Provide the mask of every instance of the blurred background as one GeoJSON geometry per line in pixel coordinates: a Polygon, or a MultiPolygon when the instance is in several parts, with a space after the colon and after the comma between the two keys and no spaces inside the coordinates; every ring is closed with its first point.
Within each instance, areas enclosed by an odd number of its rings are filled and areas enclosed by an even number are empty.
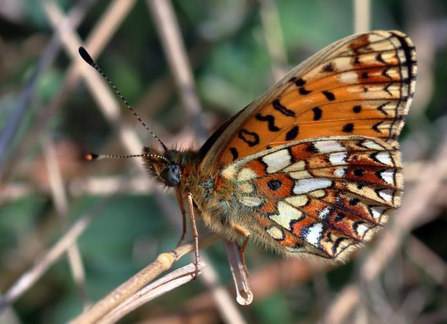
{"type": "MultiPolygon", "coordinates": [[[[204,279],[193,281],[141,307],[124,318],[121,322],[162,323],[232,323],[244,321],[248,323],[447,323],[447,193],[445,181],[447,174],[447,2],[443,0],[310,1],[280,0],[208,0],[174,1],[152,0],[14,1],[0,0],[0,289],[1,323],[62,323],[79,314],[85,305],[95,302],[155,259],[159,253],[173,249],[178,241],[181,216],[171,192],[165,194],[143,172],[140,159],[83,162],[82,155],[90,151],[111,154],[139,154],[143,145],[154,145],[154,140],[104,83],[98,74],[80,59],[76,49],[83,44],[135,109],[167,146],[197,147],[224,121],[261,94],[288,70],[325,46],[352,33],[372,29],[396,29],[407,33],[416,44],[418,60],[418,78],[415,98],[400,140],[405,167],[406,189],[402,208],[390,218],[390,224],[366,247],[357,253],[346,264],[333,267],[283,259],[249,244],[246,253],[254,302],[248,307],[237,306],[226,253],[220,242],[204,250],[209,268],[216,273],[218,283],[227,287],[230,301],[225,303],[212,297],[210,290],[217,285],[204,279]],[[67,240],[77,238],[67,253],[67,240]]],[[[174,266],[182,266],[192,261],[188,255],[174,266]]]]}

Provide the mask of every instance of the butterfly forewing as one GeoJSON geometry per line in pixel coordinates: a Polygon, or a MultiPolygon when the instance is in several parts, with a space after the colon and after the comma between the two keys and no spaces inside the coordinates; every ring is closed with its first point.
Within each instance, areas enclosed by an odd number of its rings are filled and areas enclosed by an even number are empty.
{"type": "Polygon", "coordinates": [[[251,104],[224,130],[207,155],[203,163],[204,168],[225,166],[237,160],[272,147],[303,139],[345,135],[357,135],[375,137],[394,143],[401,130],[414,90],[416,67],[414,47],[410,39],[400,32],[377,31],[369,33],[351,36],[329,46],[294,69],[275,86],[251,104]]]}
{"type": "Polygon", "coordinates": [[[388,214],[400,204],[400,197],[403,184],[400,163],[400,155],[397,149],[382,140],[363,137],[352,136],[348,137],[334,137],[300,141],[267,150],[240,160],[223,169],[220,181],[230,181],[238,195],[241,210],[250,208],[253,216],[264,229],[278,250],[284,253],[306,253],[315,254],[331,259],[337,259],[352,248],[369,239],[374,232],[385,222],[388,214]]]}

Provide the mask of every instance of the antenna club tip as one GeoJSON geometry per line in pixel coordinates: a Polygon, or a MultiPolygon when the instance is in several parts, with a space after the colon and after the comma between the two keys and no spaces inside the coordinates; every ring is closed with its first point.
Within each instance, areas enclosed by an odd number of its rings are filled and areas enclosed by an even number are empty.
{"type": "Polygon", "coordinates": [[[93,60],[85,48],[81,46],[82,47],[79,47],[78,51],[83,60],[90,65],[92,65],[93,67],[94,62],[93,60]]]}
{"type": "Polygon", "coordinates": [[[84,160],[91,161],[95,160],[99,158],[99,155],[94,153],[88,153],[90,154],[86,154],[84,158],[86,159],[84,160]]]}

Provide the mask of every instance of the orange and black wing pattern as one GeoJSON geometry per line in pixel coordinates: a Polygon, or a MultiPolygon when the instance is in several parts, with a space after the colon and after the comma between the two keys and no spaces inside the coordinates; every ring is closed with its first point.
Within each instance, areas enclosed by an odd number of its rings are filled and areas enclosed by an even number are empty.
{"type": "Polygon", "coordinates": [[[203,163],[204,168],[220,168],[237,160],[272,147],[304,139],[333,136],[359,135],[379,138],[394,144],[401,130],[414,92],[416,75],[416,66],[415,49],[410,39],[399,31],[375,31],[369,33],[350,36],[327,47],[295,68],[279,82],[251,104],[232,121],[211,148],[203,163]]]}
{"type": "MultiPolygon", "coordinates": [[[[274,246],[280,252],[293,255],[312,254],[335,260],[340,259],[350,251],[369,239],[386,221],[392,210],[399,207],[403,188],[402,166],[397,138],[400,133],[414,93],[416,74],[415,48],[408,36],[396,31],[375,31],[369,33],[351,36],[332,44],[295,68],[280,82],[230,120],[221,131],[202,162],[202,171],[215,174],[216,188],[229,186],[236,201],[238,214],[246,214],[247,222],[254,220],[258,227],[253,237],[268,246],[274,246]]],[[[236,222],[241,216],[231,218],[236,222]]],[[[238,226],[244,226],[243,220],[238,226]]]]}

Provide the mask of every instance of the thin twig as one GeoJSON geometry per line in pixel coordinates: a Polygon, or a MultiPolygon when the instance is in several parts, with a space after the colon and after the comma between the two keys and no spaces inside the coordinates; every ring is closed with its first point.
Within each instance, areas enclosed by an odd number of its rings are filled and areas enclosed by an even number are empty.
{"type": "MultiPolygon", "coordinates": [[[[50,103],[36,109],[39,115],[36,122],[30,128],[28,133],[34,135],[26,137],[19,145],[17,149],[13,152],[11,157],[5,165],[5,171],[0,174],[0,181],[3,182],[13,174],[13,169],[16,165],[15,161],[25,153],[38,137],[36,135],[41,134],[47,125],[48,121],[55,115],[57,111],[64,103],[79,82],[81,78],[80,68],[84,66],[85,62],[78,60],[74,60],[68,69],[59,92],[51,99],[50,103]]],[[[100,53],[112,37],[122,22],[134,5],[136,0],[121,1],[115,0],[109,6],[86,40],[86,47],[94,57],[100,54],[100,53]]],[[[57,28],[61,28],[63,24],[59,24],[57,28]]],[[[71,30],[77,25],[73,24],[71,30]]],[[[64,32],[69,30],[64,28],[64,32]]],[[[65,37],[64,33],[61,37],[65,37]]],[[[56,38],[60,37],[56,34],[56,38]]]]}
{"type": "Polygon", "coordinates": [[[143,288],[139,291],[130,297],[120,305],[114,309],[101,320],[97,323],[115,323],[129,313],[144,304],[162,295],[195,279],[197,269],[199,275],[202,274],[205,264],[204,262],[198,262],[197,268],[195,264],[190,264],[181,268],[171,272],[165,276],[143,288]]]}
{"type": "Polygon", "coordinates": [[[370,31],[371,27],[371,0],[353,0],[354,14],[354,33],[361,33],[370,31]]]}
{"type": "Polygon", "coordinates": [[[31,106],[30,102],[35,92],[36,86],[41,76],[51,65],[58,53],[60,48],[60,39],[64,37],[65,33],[69,30],[76,27],[82,20],[88,8],[92,1],[88,0],[86,1],[80,1],[78,5],[61,21],[59,25],[54,28],[54,33],[50,41],[46,47],[40,58],[38,65],[29,78],[24,86],[11,116],[0,134],[0,176],[3,177],[7,174],[3,169],[11,143],[15,137],[21,122],[26,119],[22,117],[31,106]]]}
{"type": "Polygon", "coordinates": [[[45,253],[42,257],[38,258],[39,262],[21,276],[11,288],[9,288],[5,295],[0,298],[0,311],[5,307],[9,305],[15,301],[36,283],[47,270],[53,264],[62,257],[89,225],[94,217],[98,214],[100,208],[104,206],[109,199],[105,199],[101,203],[97,205],[87,214],[86,214],[76,221],[70,229],[52,248],[45,253]]]}
{"type": "MultiPolygon", "coordinates": [[[[134,154],[140,151],[143,146],[141,142],[132,128],[122,123],[121,115],[119,105],[112,94],[109,86],[96,71],[86,64],[84,64],[81,70],[82,76],[88,85],[88,89],[92,94],[107,121],[117,130],[119,137],[125,148],[130,154],[134,154]]],[[[73,31],[68,31],[65,38],[62,40],[64,48],[69,56],[74,60],[81,60],[78,53],[78,48],[82,45],[84,45],[78,35],[73,31]]],[[[47,16],[53,26],[57,26],[58,22],[64,17],[59,7],[54,3],[45,2],[44,10],[47,16]]],[[[141,163],[135,159],[130,159],[137,170],[143,173],[145,172],[141,163]]]]}
{"type": "Polygon", "coordinates": [[[179,92],[187,117],[187,124],[192,126],[199,141],[203,141],[207,135],[200,120],[201,104],[196,94],[193,74],[187,57],[185,48],[178,24],[170,0],[147,0],[148,5],[153,18],[167,58],[168,62],[179,92]]]}
{"type": "MultiPolygon", "coordinates": [[[[43,137],[43,144],[44,158],[49,179],[53,201],[58,215],[61,219],[62,223],[62,227],[65,231],[69,229],[69,220],[68,218],[69,206],[67,194],[64,185],[61,172],[55,151],[54,144],[50,137],[47,135],[43,137]]],[[[85,273],[82,258],[76,240],[73,244],[67,251],[70,269],[84,307],[88,306],[88,298],[85,286],[85,273]]]]}
{"type": "MultiPolygon", "coordinates": [[[[171,251],[160,254],[155,261],[150,264],[106,296],[89,309],[73,320],[72,323],[93,323],[101,319],[134,294],[151,282],[155,278],[165,271],[171,268],[173,264],[186,254],[194,251],[194,242],[192,241],[178,247],[171,251]]],[[[220,238],[214,234],[210,234],[205,236],[201,237],[200,244],[201,248],[214,244],[220,238]]]]}
{"type": "Polygon", "coordinates": [[[280,20],[276,1],[270,0],[259,0],[261,5],[260,15],[267,47],[270,59],[270,64],[274,80],[277,81],[285,75],[288,62],[283,36],[281,29],[280,20]]]}

